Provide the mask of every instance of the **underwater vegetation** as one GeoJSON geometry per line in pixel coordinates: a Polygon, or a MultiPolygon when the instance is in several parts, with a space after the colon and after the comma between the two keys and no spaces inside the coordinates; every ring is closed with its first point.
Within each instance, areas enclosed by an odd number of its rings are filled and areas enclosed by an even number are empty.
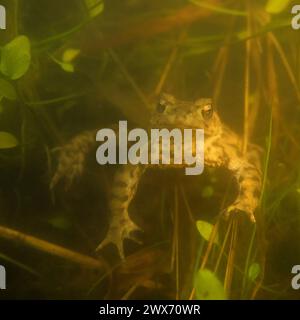
{"type": "Polygon", "coordinates": [[[108,0],[5,0],[0,3],[5,9],[5,29],[0,26],[0,264],[5,266],[8,274],[6,298],[107,299],[298,299],[300,293],[291,287],[293,265],[300,264],[300,88],[300,30],[292,27],[292,21],[298,26],[291,9],[297,2],[288,0],[225,0],[108,0]],[[115,247],[109,244],[96,252],[96,248],[108,231],[110,218],[109,201],[113,178],[120,165],[99,165],[96,161],[97,142],[84,133],[114,127],[121,120],[126,120],[131,128],[148,128],[150,116],[156,106],[157,96],[166,91],[181,100],[193,101],[199,98],[212,98],[214,108],[224,123],[238,134],[245,150],[252,142],[261,148],[262,182],[258,208],[255,212],[256,223],[249,221],[246,214],[234,214],[225,220],[223,210],[235,200],[238,190],[232,175],[225,167],[206,168],[201,176],[186,176],[183,169],[148,170],[141,179],[134,199],[129,207],[129,215],[144,231],[135,233],[138,243],[128,240],[124,241],[125,258],[121,260],[115,247]],[[63,168],[68,170],[74,161],[78,161],[77,173],[62,181],[52,181],[60,164],[60,154],[75,137],[76,153],[66,155],[63,168]]]}

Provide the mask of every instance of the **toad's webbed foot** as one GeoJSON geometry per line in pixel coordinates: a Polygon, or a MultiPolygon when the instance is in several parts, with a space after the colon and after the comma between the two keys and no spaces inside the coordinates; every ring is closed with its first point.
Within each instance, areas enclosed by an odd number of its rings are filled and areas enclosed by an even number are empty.
{"type": "Polygon", "coordinates": [[[134,234],[135,231],[142,231],[142,229],[135,224],[130,218],[127,213],[123,215],[118,219],[114,219],[111,223],[108,231],[104,239],[98,246],[96,250],[97,251],[101,250],[102,248],[111,243],[116,246],[120,257],[124,260],[125,259],[123,243],[126,238],[134,241],[141,244],[141,241],[136,238],[134,234]]]}

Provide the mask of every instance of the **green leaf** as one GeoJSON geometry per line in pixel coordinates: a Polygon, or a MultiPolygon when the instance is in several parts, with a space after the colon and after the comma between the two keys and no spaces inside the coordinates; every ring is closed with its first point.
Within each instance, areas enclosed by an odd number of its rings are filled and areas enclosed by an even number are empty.
{"type": "Polygon", "coordinates": [[[204,187],[201,193],[202,198],[209,198],[213,196],[214,192],[214,190],[212,186],[207,186],[205,187],[204,187]]]}
{"type": "Polygon", "coordinates": [[[19,79],[26,73],[29,68],[31,60],[30,41],[26,36],[18,36],[13,40],[2,48],[2,54],[0,67],[0,71],[6,76],[13,80],[19,79]]]}
{"type": "Polygon", "coordinates": [[[70,49],[65,50],[63,54],[62,61],[66,63],[70,63],[71,62],[80,54],[80,50],[78,49],[68,48],[70,49]]]}
{"type": "Polygon", "coordinates": [[[64,62],[61,61],[55,58],[55,57],[50,55],[51,59],[57,64],[66,72],[73,73],[75,70],[74,65],[72,63],[64,62]]]}
{"type": "Polygon", "coordinates": [[[3,97],[4,97],[10,100],[16,100],[17,96],[15,89],[12,85],[12,84],[5,80],[0,78],[0,96],[3,97]]]}
{"type": "Polygon", "coordinates": [[[258,263],[255,263],[251,264],[251,265],[248,270],[248,277],[251,281],[255,281],[259,275],[261,271],[260,265],[258,263]]]}
{"type": "MultiPolygon", "coordinates": [[[[213,225],[205,221],[199,220],[196,223],[197,228],[201,236],[207,241],[209,241],[210,238],[214,227],[213,225]]],[[[218,235],[217,233],[214,239],[213,243],[218,244],[219,240],[218,235]]]]}
{"type": "Polygon", "coordinates": [[[85,0],[85,3],[87,8],[89,12],[90,17],[93,18],[99,15],[103,12],[104,8],[104,4],[103,0],[85,0]]]}
{"type": "Polygon", "coordinates": [[[218,279],[214,273],[207,269],[201,269],[203,270],[199,270],[196,276],[194,283],[195,291],[196,295],[196,299],[201,300],[225,300],[227,299],[225,291],[223,285],[219,279],[218,279]]]}
{"type": "Polygon", "coordinates": [[[268,13],[272,14],[276,14],[280,13],[284,10],[285,10],[288,5],[290,4],[291,0],[268,0],[268,2],[266,4],[265,9],[268,13]]]}
{"type": "Polygon", "coordinates": [[[7,149],[16,147],[19,143],[17,139],[11,134],[7,132],[0,132],[0,149],[7,149]]]}
{"type": "Polygon", "coordinates": [[[73,73],[75,70],[74,66],[70,63],[66,63],[63,62],[59,63],[59,64],[64,71],[71,73],[73,73]]]}

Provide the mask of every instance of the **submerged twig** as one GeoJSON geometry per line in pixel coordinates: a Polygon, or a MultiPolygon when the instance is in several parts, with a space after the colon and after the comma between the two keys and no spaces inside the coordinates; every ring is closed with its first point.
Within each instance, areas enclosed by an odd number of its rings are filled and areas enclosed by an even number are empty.
{"type": "Polygon", "coordinates": [[[55,244],[46,241],[18,231],[13,229],[8,228],[0,225],[0,238],[2,238],[13,241],[21,245],[28,246],[33,248],[70,261],[81,265],[88,268],[96,269],[100,269],[104,268],[104,264],[100,261],[91,257],[83,255],[55,244]]]}

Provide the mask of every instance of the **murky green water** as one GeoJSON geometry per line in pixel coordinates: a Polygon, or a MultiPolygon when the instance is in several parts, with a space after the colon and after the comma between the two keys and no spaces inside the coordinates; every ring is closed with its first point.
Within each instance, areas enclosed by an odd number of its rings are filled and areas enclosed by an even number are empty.
{"type": "Polygon", "coordinates": [[[6,30],[0,30],[1,60],[0,73],[0,264],[5,266],[8,274],[5,298],[53,298],[174,299],[203,298],[253,299],[299,299],[299,292],[291,287],[292,267],[300,263],[299,126],[300,102],[300,30],[293,30],[291,26],[293,1],[282,1],[281,5],[273,1],[222,1],[71,0],[2,0],[7,15],[6,30]],[[206,168],[201,176],[186,176],[183,170],[148,170],[141,180],[128,214],[145,232],[136,234],[143,244],[125,240],[125,261],[120,260],[115,247],[111,245],[96,253],[95,249],[107,232],[110,216],[108,201],[117,165],[98,166],[95,156],[97,144],[87,153],[81,175],[77,175],[68,189],[62,182],[50,190],[50,184],[59,164],[59,151],[75,136],[87,130],[99,130],[126,119],[131,127],[147,128],[156,97],[165,91],[180,99],[191,100],[201,97],[212,97],[215,108],[222,120],[244,140],[255,143],[264,150],[262,157],[263,189],[254,225],[243,215],[224,220],[221,211],[236,198],[237,188],[227,168],[206,168]]]}

